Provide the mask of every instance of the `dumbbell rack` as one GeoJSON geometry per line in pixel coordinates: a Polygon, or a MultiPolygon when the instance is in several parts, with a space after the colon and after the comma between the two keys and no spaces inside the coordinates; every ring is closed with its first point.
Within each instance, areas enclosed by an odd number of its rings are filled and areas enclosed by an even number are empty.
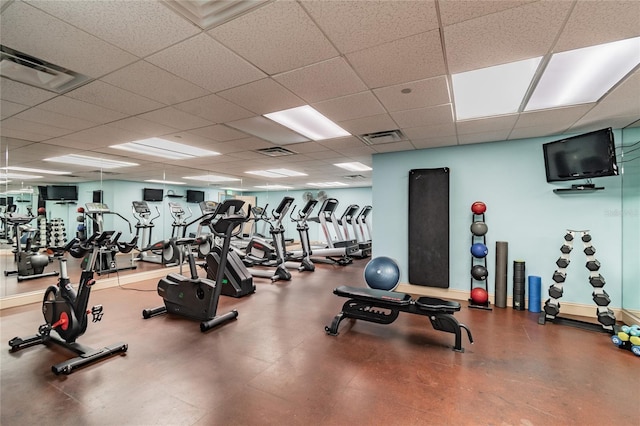
{"type": "Polygon", "coordinates": [[[63,247],[66,243],[66,228],[63,219],[59,218],[53,218],[47,225],[47,240],[50,246],[55,247],[63,247]]]}
{"type": "Polygon", "coordinates": [[[607,307],[610,303],[609,295],[604,291],[605,279],[599,272],[601,264],[595,257],[596,251],[591,242],[592,238],[588,230],[568,230],[564,237],[564,244],[560,247],[561,255],[556,262],[557,267],[552,278],[554,282],[549,289],[549,299],[546,300],[538,321],[539,324],[544,325],[546,321],[573,326],[583,329],[606,332],[613,335],[616,322],[615,314],[607,307]],[[593,288],[592,296],[594,302],[597,306],[597,319],[601,326],[591,323],[573,319],[558,317],[560,310],[560,304],[558,300],[563,296],[563,284],[566,279],[566,270],[570,263],[570,255],[573,249],[573,244],[576,234],[580,234],[583,245],[583,251],[586,256],[586,267],[589,272],[589,281],[593,288]]]}
{"type": "MultiPolygon", "coordinates": [[[[488,293],[488,287],[487,274],[484,278],[479,280],[474,278],[472,274],[470,277],[470,292],[477,287],[482,287],[488,293]]],[[[486,255],[480,258],[471,254],[470,274],[474,267],[478,265],[484,267],[487,271],[487,259],[486,255]]],[[[492,310],[490,302],[488,299],[485,303],[476,303],[470,296],[469,301],[469,308],[492,310]]],[[[472,231],[471,238],[471,247],[476,243],[482,243],[486,248],[486,233],[480,236],[476,235],[472,231]]],[[[486,223],[485,220],[485,213],[478,214],[472,211],[472,225],[476,222],[486,223]]]]}

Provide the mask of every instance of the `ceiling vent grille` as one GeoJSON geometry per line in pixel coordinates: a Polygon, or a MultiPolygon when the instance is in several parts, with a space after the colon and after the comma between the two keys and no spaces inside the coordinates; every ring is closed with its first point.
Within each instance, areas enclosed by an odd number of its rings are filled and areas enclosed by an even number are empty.
{"type": "Polygon", "coordinates": [[[61,94],[65,93],[75,88],[92,80],[92,78],[64,68],[62,67],[28,55],[2,45],[0,45],[0,75],[9,79],[46,90],[61,94]]]}
{"type": "Polygon", "coordinates": [[[237,0],[233,1],[225,0],[164,0],[163,3],[168,7],[186,18],[204,30],[210,29],[232,20],[259,7],[267,4],[272,0],[237,0]]]}
{"type": "Polygon", "coordinates": [[[357,136],[367,145],[372,145],[390,143],[405,140],[405,136],[401,131],[396,129],[396,130],[383,131],[379,132],[364,134],[357,136]]]}
{"type": "Polygon", "coordinates": [[[260,153],[267,156],[274,157],[279,157],[293,155],[297,153],[282,147],[272,147],[270,148],[265,148],[257,150],[256,152],[260,153]]]}
{"type": "Polygon", "coordinates": [[[364,176],[359,174],[354,174],[356,175],[347,175],[342,177],[343,179],[350,180],[359,180],[368,179],[364,176]]]}

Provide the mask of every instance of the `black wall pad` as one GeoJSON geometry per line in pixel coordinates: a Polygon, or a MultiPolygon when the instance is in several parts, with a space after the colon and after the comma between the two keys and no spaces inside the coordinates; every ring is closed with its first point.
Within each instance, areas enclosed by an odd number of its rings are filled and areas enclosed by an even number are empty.
{"type": "Polygon", "coordinates": [[[409,183],[408,252],[409,280],[411,284],[443,288],[449,288],[449,183],[450,169],[445,167],[434,169],[415,169],[409,171],[409,183]]]}

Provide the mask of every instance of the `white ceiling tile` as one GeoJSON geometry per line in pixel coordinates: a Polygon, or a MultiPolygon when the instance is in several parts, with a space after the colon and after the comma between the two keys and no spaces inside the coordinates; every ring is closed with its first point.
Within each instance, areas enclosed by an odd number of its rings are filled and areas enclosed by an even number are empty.
{"type": "Polygon", "coordinates": [[[591,103],[570,107],[545,110],[526,112],[520,114],[515,126],[513,130],[528,127],[536,127],[553,126],[554,128],[558,126],[558,124],[567,126],[565,128],[570,127],[566,123],[572,124],[586,114],[589,110],[593,108],[595,104],[591,103]]]}
{"type": "Polygon", "coordinates": [[[29,107],[29,106],[16,103],[4,100],[0,100],[0,119],[4,119],[23,111],[29,107]]]}
{"type": "Polygon", "coordinates": [[[270,75],[304,66],[330,58],[339,54],[297,2],[285,1],[272,3],[259,9],[213,29],[208,33],[225,45],[232,49],[270,75]]]}
{"type": "Polygon", "coordinates": [[[199,29],[171,11],[160,2],[152,1],[57,1],[27,0],[27,2],[40,9],[112,44],[130,52],[139,57],[146,56],[198,33],[199,29]]]}
{"type": "Polygon", "coordinates": [[[6,138],[24,139],[22,140],[37,142],[46,140],[50,138],[50,136],[44,135],[22,130],[23,129],[12,128],[6,125],[4,120],[3,125],[0,129],[0,135],[3,139],[6,138]]]}
{"type": "MultiPolygon", "coordinates": [[[[66,135],[64,139],[76,141],[76,145],[82,146],[84,148],[88,149],[98,147],[105,147],[116,144],[138,140],[143,138],[143,136],[135,132],[107,125],[103,125],[89,129],[80,131],[72,134],[66,135]]],[[[126,156],[128,154],[123,154],[119,151],[120,155],[126,156]]],[[[51,143],[55,143],[53,140],[51,143]]]]}
{"type": "Polygon", "coordinates": [[[74,131],[80,130],[95,126],[96,123],[69,116],[49,111],[35,107],[16,115],[16,117],[25,120],[69,130],[74,131]]]}
{"type": "Polygon", "coordinates": [[[392,152],[412,150],[416,148],[408,141],[399,141],[401,142],[390,143],[386,144],[372,145],[372,147],[377,153],[392,152]]]}
{"type": "Polygon", "coordinates": [[[314,108],[333,121],[346,121],[358,118],[366,117],[385,113],[385,110],[378,100],[370,91],[346,96],[312,104],[314,108]]]}
{"type": "Polygon", "coordinates": [[[294,144],[287,145],[287,149],[296,153],[301,153],[316,152],[328,149],[319,142],[312,141],[310,142],[306,142],[294,144]]]}
{"type": "Polygon", "coordinates": [[[458,138],[459,144],[470,144],[487,142],[500,141],[506,141],[510,132],[510,129],[505,129],[503,130],[498,130],[486,132],[482,132],[460,135],[459,133],[458,138]]]}
{"type": "Polygon", "coordinates": [[[304,105],[304,101],[279,84],[271,78],[266,78],[220,92],[217,95],[260,115],[304,105]]]}
{"type": "Polygon", "coordinates": [[[199,86],[215,92],[257,80],[265,77],[264,73],[233,52],[228,49],[215,40],[205,34],[202,34],[168,48],[147,58],[147,61],[160,67],[199,86]]]}
{"type": "Polygon", "coordinates": [[[181,130],[186,130],[194,128],[209,126],[214,123],[199,117],[171,107],[164,108],[145,113],[138,116],[139,118],[151,121],[181,130]]]}
{"type": "Polygon", "coordinates": [[[444,104],[433,107],[420,108],[409,110],[393,112],[391,114],[392,117],[399,126],[403,128],[418,127],[432,125],[442,125],[453,122],[452,104],[444,104]]]}
{"type": "Polygon", "coordinates": [[[246,138],[246,134],[237,130],[228,127],[223,125],[214,125],[190,130],[189,133],[215,140],[221,142],[239,139],[246,138]]]}
{"type": "Polygon", "coordinates": [[[349,136],[351,137],[347,137],[329,140],[318,142],[323,146],[328,149],[330,149],[339,152],[343,150],[362,147],[366,145],[358,138],[354,136],[349,136]]]}
{"type": "Polygon", "coordinates": [[[640,2],[636,0],[616,1],[578,1],[569,18],[554,48],[556,52],[563,51],[640,36],[640,2]]]}
{"type": "Polygon", "coordinates": [[[539,126],[524,127],[514,128],[509,135],[508,139],[511,140],[529,138],[546,136],[557,135],[566,132],[569,126],[566,124],[547,124],[542,128],[539,126]]]}
{"type": "Polygon", "coordinates": [[[139,61],[112,73],[102,78],[101,80],[108,83],[121,88],[167,105],[185,101],[210,94],[209,91],[176,76],[145,61],[139,61]]]}
{"type": "Polygon", "coordinates": [[[196,99],[175,105],[175,108],[188,113],[205,119],[212,123],[219,123],[246,118],[253,116],[254,114],[243,108],[216,95],[210,95],[208,96],[196,99]]]}
{"type": "Polygon", "coordinates": [[[453,135],[448,136],[444,136],[429,138],[412,140],[413,146],[417,149],[426,149],[439,147],[450,146],[454,146],[458,144],[457,136],[453,135]]]}
{"type": "Polygon", "coordinates": [[[394,121],[388,114],[381,114],[373,116],[367,117],[344,121],[338,123],[341,127],[353,135],[357,135],[377,132],[397,129],[398,125],[394,121]]]}
{"type": "Polygon", "coordinates": [[[50,92],[5,78],[0,78],[0,99],[20,104],[32,106],[40,103],[57,96],[55,93],[50,92]]]}
{"type": "Polygon", "coordinates": [[[346,55],[349,62],[369,87],[376,88],[442,75],[446,72],[439,31],[436,30],[422,33],[360,51],[354,52],[346,55]]]}
{"type": "Polygon", "coordinates": [[[434,1],[397,1],[379,0],[362,2],[354,1],[331,1],[319,0],[309,1],[305,0],[300,3],[343,54],[363,49],[430,30],[439,28],[438,19],[434,1]]]}
{"type": "Polygon", "coordinates": [[[131,115],[138,114],[151,110],[163,107],[164,105],[160,103],[108,84],[101,81],[94,81],[65,94],[68,96],[75,99],[100,106],[109,109],[131,115]]]}
{"type": "Polygon", "coordinates": [[[342,57],[337,57],[331,59],[274,76],[273,78],[282,84],[300,97],[311,103],[359,92],[366,90],[367,86],[364,83],[342,57]]]}
{"type": "Polygon", "coordinates": [[[170,127],[161,123],[151,121],[138,117],[130,117],[128,118],[112,122],[108,124],[109,127],[113,127],[134,132],[145,138],[150,137],[159,137],[168,134],[174,133],[176,129],[174,127],[170,127]]]}
{"type": "Polygon", "coordinates": [[[446,76],[440,76],[432,78],[400,84],[382,88],[374,89],[375,94],[389,112],[446,104],[451,102],[447,80],[446,76]],[[411,90],[411,93],[402,93],[402,90],[411,90]]]}
{"type": "Polygon", "coordinates": [[[404,128],[403,132],[410,140],[430,139],[442,137],[456,136],[456,128],[455,123],[451,122],[445,124],[404,128]]]}
{"type": "Polygon", "coordinates": [[[539,0],[502,0],[498,1],[492,0],[439,0],[439,7],[442,25],[447,26],[456,23],[469,20],[513,8],[522,6],[528,3],[534,2],[539,0]]]}
{"type": "MultiPolygon", "coordinates": [[[[21,131],[27,133],[31,133],[51,138],[58,137],[71,133],[72,131],[64,128],[22,119],[15,116],[2,121],[2,127],[3,135],[9,136],[3,133],[6,130],[21,131]]],[[[31,140],[44,140],[39,138],[37,139],[28,139],[31,140]]]]}
{"type": "Polygon", "coordinates": [[[541,1],[455,24],[444,28],[444,33],[448,66],[451,73],[458,73],[545,55],[551,49],[573,3],[566,1],[541,1]]]}
{"type": "Polygon", "coordinates": [[[477,133],[500,131],[504,130],[509,131],[513,128],[518,118],[518,114],[511,114],[497,117],[460,121],[456,123],[458,136],[477,133]]]}
{"type": "MultiPolygon", "coordinates": [[[[96,78],[121,67],[136,60],[136,57],[75,27],[53,17],[33,7],[22,2],[14,2],[0,16],[0,25],[2,29],[2,43],[19,51],[91,77],[96,78]],[[25,27],[31,30],[25,32],[25,27]]],[[[59,2],[66,3],[75,7],[75,2],[59,2]]]]}
{"type": "Polygon", "coordinates": [[[123,113],[119,112],[86,102],[69,97],[65,96],[59,96],[55,98],[38,105],[38,108],[54,112],[62,111],[67,115],[96,123],[102,124],[118,120],[127,116],[123,113]]]}

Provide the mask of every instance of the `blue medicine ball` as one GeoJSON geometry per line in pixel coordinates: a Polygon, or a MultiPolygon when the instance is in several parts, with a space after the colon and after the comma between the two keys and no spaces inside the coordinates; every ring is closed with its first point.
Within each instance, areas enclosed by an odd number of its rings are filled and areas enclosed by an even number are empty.
{"type": "Polygon", "coordinates": [[[488,253],[488,249],[486,245],[482,243],[476,243],[471,246],[471,250],[470,250],[472,255],[477,258],[484,258],[488,253]]]}
{"type": "Polygon", "coordinates": [[[395,261],[388,257],[381,256],[374,258],[367,263],[364,272],[365,281],[370,288],[374,289],[387,290],[389,291],[395,289],[399,282],[400,276],[400,271],[399,267],[395,261]]]}

